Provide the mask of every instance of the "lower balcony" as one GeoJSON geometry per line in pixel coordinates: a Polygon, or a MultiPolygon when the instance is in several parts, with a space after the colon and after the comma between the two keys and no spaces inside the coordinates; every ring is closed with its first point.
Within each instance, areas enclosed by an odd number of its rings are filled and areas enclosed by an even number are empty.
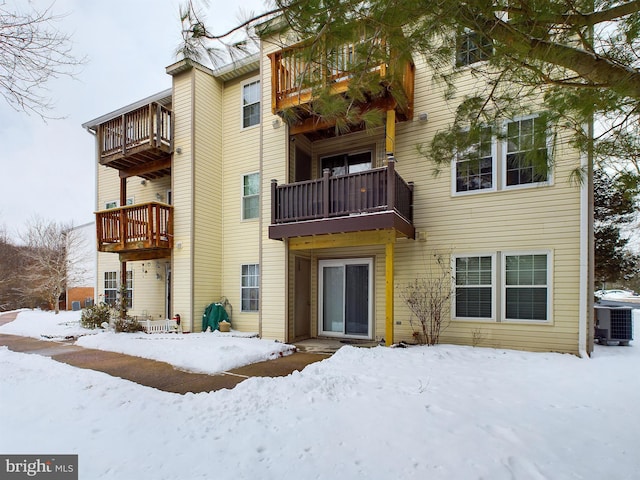
{"type": "Polygon", "coordinates": [[[397,236],[415,238],[415,230],[412,219],[413,184],[405,182],[395,170],[395,162],[390,160],[388,166],[361,172],[331,177],[329,170],[325,170],[322,178],[313,180],[280,185],[273,181],[271,194],[272,204],[269,238],[279,240],[294,237],[378,230],[395,230],[397,236]]]}
{"type": "Polygon", "coordinates": [[[173,231],[172,206],[155,202],[151,202],[96,212],[96,219],[98,251],[105,252],[119,253],[121,260],[143,260],[170,257],[173,244],[173,231]]]}

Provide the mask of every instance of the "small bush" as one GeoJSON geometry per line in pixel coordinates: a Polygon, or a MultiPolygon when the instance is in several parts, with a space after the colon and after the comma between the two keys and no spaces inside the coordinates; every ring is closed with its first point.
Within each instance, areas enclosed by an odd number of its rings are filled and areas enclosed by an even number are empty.
{"type": "Polygon", "coordinates": [[[82,327],[91,329],[100,328],[104,322],[109,323],[112,313],[112,308],[108,305],[104,303],[99,304],[88,307],[82,310],[81,315],[81,323],[82,327]]]}
{"type": "Polygon", "coordinates": [[[125,318],[117,318],[114,322],[114,327],[116,332],[134,333],[144,330],[142,325],[136,320],[130,317],[125,318]]]}

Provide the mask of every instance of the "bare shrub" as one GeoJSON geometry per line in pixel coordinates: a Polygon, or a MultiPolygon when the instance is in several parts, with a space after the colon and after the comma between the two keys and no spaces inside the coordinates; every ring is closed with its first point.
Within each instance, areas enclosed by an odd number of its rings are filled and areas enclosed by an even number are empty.
{"type": "Polygon", "coordinates": [[[419,344],[434,345],[439,343],[440,335],[450,323],[450,316],[451,302],[454,292],[450,267],[441,254],[433,253],[426,274],[420,274],[402,288],[400,295],[411,312],[410,323],[414,331],[413,335],[419,344]]]}

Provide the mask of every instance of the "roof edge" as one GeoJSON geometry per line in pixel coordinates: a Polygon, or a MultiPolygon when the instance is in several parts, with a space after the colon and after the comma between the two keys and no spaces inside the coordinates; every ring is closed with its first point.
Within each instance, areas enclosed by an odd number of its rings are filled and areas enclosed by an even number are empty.
{"type": "Polygon", "coordinates": [[[123,114],[131,111],[148,104],[155,102],[162,104],[167,104],[171,102],[172,92],[172,88],[169,88],[148,97],[142,99],[96,118],[82,124],[82,127],[88,130],[94,130],[96,126],[123,114]]]}

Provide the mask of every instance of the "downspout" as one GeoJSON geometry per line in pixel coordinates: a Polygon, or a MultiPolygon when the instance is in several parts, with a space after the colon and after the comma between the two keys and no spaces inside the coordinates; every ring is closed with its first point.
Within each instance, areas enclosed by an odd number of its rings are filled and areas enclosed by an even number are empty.
{"type": "MultiPolygon", "coordinates": [[[[259,338],[263,338],[263,299],[264,295],[262,278],[264,269],[263,258],[263,233],[264,229],[263,208],[263,203],[266,189],[261,188],[259,218],[259,234],[258,257],[259,272],[258,283],[259,287],[258,310],[258,334],[259,338]]],[[[261,115],[259,139],[259,174],[260,184],[264,186],[264,162],[263,158],[264,154],[263,144],[264,124],[263,120],[265,110],[264,97],[263,90],[264,92],[263,71],[263,46],[261,40],[260,45],[259,77],[260,79],[260,113],[261,115]]]]}
{"type": "MultiPolygon", "coordinates": [[[[93,130],[89,127],[85,127],[86,131],[90,134],[94,136],[95,147],[94,152],[95,152],[94,169],[94,192],[95,196],[94,200],[95,210],[99,210],[98,203],[98,174],[97,170],[99,162],[99,138],[96,130],[93,130]]],[[[98,272],[98,263],[99,257],[97,248],[94,249],[95,268],[94,279],[94,295],[93,299],[94,305],[97,305],[99,287],[98,272]]],[[[94,214],[94,229],[96,226],[94,214]]],[[[98,235],[95,231],[94,235],[98,235]]],[[[97,245],[93,246],[97,247],[97,245]]]]}

